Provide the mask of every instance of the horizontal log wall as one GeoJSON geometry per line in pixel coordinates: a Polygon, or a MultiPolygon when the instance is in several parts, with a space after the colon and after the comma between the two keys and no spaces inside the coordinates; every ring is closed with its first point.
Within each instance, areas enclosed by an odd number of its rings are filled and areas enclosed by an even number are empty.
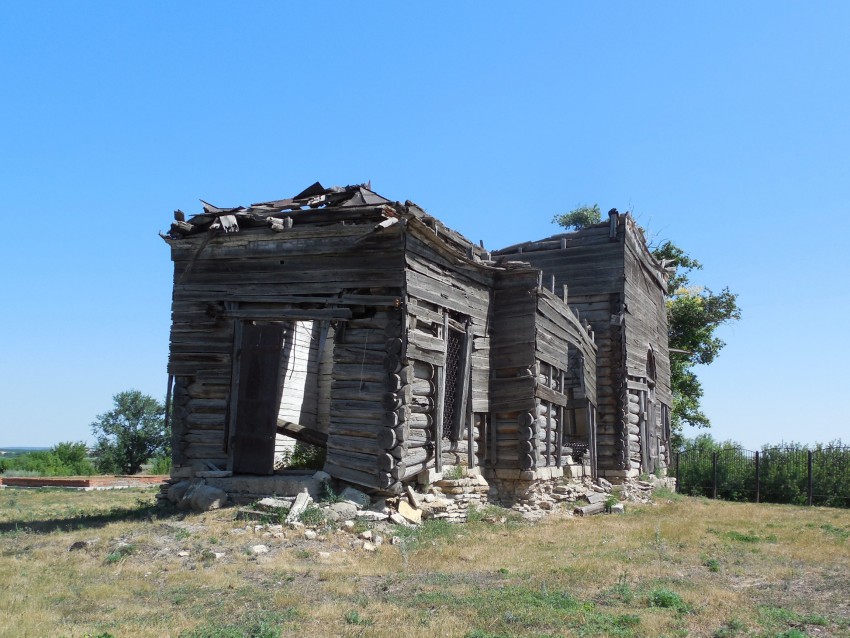
{"type": "Polygon", "coordinates": [[[543,281],[546,288],[554,284],[555,295],[563,295],[563,287],[567,285],[567,302],[581,321],[587,320],[593,330],[596,348],[596,364],[597,432],[608,435],[597,442],[598,466],[603,471],[621,471],[629,468],[623,403],[625,398],[624,352],[621,325],[623,313],[625,272],[624,257],[625,220],[620,217],[613,242],[608,223],[595,225],[573,233],[566,233],[551,239],[511,247],[494,253],[500,261],[512,260],[526,262],[543,271],[543,281]]]}
{"type": "Polygon", "coordinates": [[[628,231],[625,237],[626,257],[625,261],[626,273],[625,297],[628,308],[628,315],[625,324],[627,355],[627,374],[640,377],[646,376],[647,350],[651,346],[654,352],[656,367],[656,393],[660,402],[668,405],[672,404],[670,384],[670,366],[668,346],[668,330],[666,306],[666,281],[663,277],[660,267],[646,249],[641,232],[629,218],[628,231]]]}
{"type": "MultiPolygon", "coordinates": [[[[278,234],[259,228],[226,235],[205,234],[170,241],[175,267],[169,364],[169,373],[175,375],[175,468],[179,475],[182,466],[208,470],[211,465],[223,468],[227,464],[226,434],[233,360],[235,314],[271,320],[315,319],[317,324],[353,314],[370,315],[400,302],[404,279],[401,230],[393,227],[375,235],[372,231],[381,214],[376,211],[345,215],[350,218],[327,226],[328,218],[316,217],[317,224],[301,224],[278,234]]],[[[370,392],[369,384],[386,382],[384,363],[387,339],[382,333],[376,348],[365,342],[365,333],[352,332],[334,349],[333,371],[340,373],[334,389],[340,393],[336,405],[337,423],[348,401],[360,410],[369,395],[380,406],[381,397],[370,392]],[[360,380],[366,378],[366,387],[347,385],[360,380]]],[[[333,438],[336,449],[351,449],[351,455],[363,454],[362,433],[336,430],[333,438]]],[[[360,411],[359,422],[349,419],[353,425],[372,428],[375,440],[383,424],[381,411],[368,427],[360,411]]],[[[376,485],[382,481],[374,463],[369,471],[356,476],[376,485]]],[[[324,393],[331,390],[331,380],[326,376],[309,385],[324,393]]],[[[331,420],[328,403],[323,417],[317,406],[314,422],[331,420]]],[[[353,323],[350,329],[371,331],[374,326],[353,323]]]]}
{"type": "Polygon", "coordinates": [[[394,308],[366,308],[337,329],[334,347],[334,362],[330,404],[330,418],[325,469],[334,476],[368,487],[391,489],[397,481],[393,475],[402,459],[401,449],[393,455],[399,441],[385,436],[385,412],[397,409],[393,380],[391,376],[396,373],[394,363],[390,371],[387,364],[401,330],[399,310],[394,308]]]}
{"type": "MultiPolygon", "coordinates": [[[[422,225],[410,224],[405,243],[406,279],[406,325],[402,363],[407,380],[398,394],[402,401],[399,417],[405,425],[400,430],[408,440],[406,458],[418,459],[401,476],[402,481],[425,469],[446,465],[467,465],[470,457],[468,438],[471,432],[474,442],[477,432],[476,424],[468,422],[473,414],[490,411],[489,379],[491,350],[489,329],[492,311],[493,270],[469,262],[432,239],[436,231],[422,225]],[[443,374],[446,363],[445,325],[464,333],[464,352],[460,363],[470,371],[465,386],[456,390],[456,409],[464,411],[457,441],[446,438],[449,427],[443,427],[441,390],[445,383],[443,374]]],[[[478,464],[479,445],[472,443],[473,464],[478,464]]]]}
{"type": "Polygon", "coordinates": [[[537,401],[534,394],[536,381],[535,328],[537,273],[522,270],[503,273],[498,279],[494,293],[494,312],[491,330],[490,426],[491,432],[488,462],[491,466],[506,469],[530,469],[537,464],[536,447],[534,436],[537,401]]]}
{"type": "Polygon", "coordinates": [[[642,232],[630,218],[626,218],[625,249],[625,262],[626,276],[625,295],[628,312],[623,328],[626,353],[626,366],[628,378],[647,388],[630,390],[630,399],[637,392],[643,394],[643,418],[652,419],[646,425],[646,441],[642,434],[638,440],[629,435],[629,456],[633,467],[640,467],[643,472],[664,471],[666,467],[665,458],[670,443],[662,422],[662,404],[668,408],[672,405],[666,305],[666,278],[660,266],[647,250],[642,232]],[[654,362],[654,392],[649,393],[648,388],[653,382],[650,378],[647,363],[651,347],[654,362]],[[647,404],[654,400],[653,407],[647,404]],[[636,457],[640,459],[640,463],[635,462],[636,457]]]}

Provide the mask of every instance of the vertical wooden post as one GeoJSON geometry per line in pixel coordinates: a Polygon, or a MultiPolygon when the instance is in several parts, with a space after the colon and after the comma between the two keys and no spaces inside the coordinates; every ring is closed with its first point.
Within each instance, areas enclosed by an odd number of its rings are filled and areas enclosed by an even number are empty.
{"type": "Polygon", "coordinates": [[[717,460],[718,454],[716,451],[712,453],[712,498],[717,500],[717,460]]]}
{"type": "Polygon", "coordinates": [[[588,408],[587,409],[590,439],[589,444],[590,449],[591,475],[594,480],[598,479],[597,456],[596,406],[588,401],[587,404],[588,408]]]}
{"type": "MultiPolygon", "coordinates": [[[[470,469],[484,463],[477,463],[474,449],[475,441],[473,433],[475,424],[472,402],[472,380],[471,357],[473,345],[473,336],[470,325],[467,325],[465,342],[464,383],[464,395],[463,402],[465,418],[467,419],[468,429],[468,451],[467,462],[470,469]]],[[[481,429],[479,429],[479,439],[480,445],[479,450],[483,458],[484,442],[481,429]]]]}
{"type": "Polygon", "coordinates": [[[609,241],[617,241],[617,231],[618,221],[619,215],[616,209],[611,209],[608,214],[609,216],[609,241]]]}
{"type": "Polygon", "coordinates": [[[496,429],[489,413],[485,413],[484,417],[489,435],[490,446],[489,463],[490,466],[498,466],[498,443],[496,429]]]}
{"type": "Polygon", "coordinates": [[[169,373],[168,378],[165,404],[164,427],[167,433],[169,430],[171,419],[171,409],[174,375],[170,374],[169,373]]]}
{"type": "MultiPolygon", "coordinates": [[[[563,448],[563,438],[565,423],[565,410],[564,406],[558,406],[558,421],[556,435],[556,464],[559,468],[563,466],[562,450],[563,448]]],[[[559,370],[559,386],[561,394],[565,394],[564,381],[565,383],[565,374],[563,370],[559,370]]]]}
{"type": "Polygon", "coordinates": [[[233,440],[235,436],[238,404],[238,391],[240,380],[240,366],[242,350],[242,339],[244,324],[242,320],[234,319],[234,340],[231,371],[231,380],[226,413],[226,419],[224,437],[224,449],[228,453],[227,470],[233,470],[233,440]]]}
{"type": "Polygon", "coordinates": [[[556,275],[552,274],[550,280],[550,289],[553,294],[554,294],[555,290],[555,276],[556,275]]]}
{"type": "Polygon", "coordinates": [[[758,503],[760,502],[760,454],[758,450],[755,453],[755,502],[758,503]]]}
{"type": "Polygon", "coordinates": [[[681,491],[680,461],[680,454],[681,454],[678,450],[675,454],[675,464],[676,486],[676,493],[680,493],[681,491]]]}
{"type": "Polygon", "coordinates": [[[564,284],[562,288],[562,294],[564,304],[568,303],[568,285],[564,284]]]}
{"type": "Polygon", "coordinates": [[[808,449],[807,454],[807,462],[808,482],[807,486],[808,500],[808,505],[811,506],[813,505],[813,451],[808,449]]]}
{"type": "MultiPolygon", "coordinates": [[[[647,404],[646,390],[640,390],[638,394],[639,402],[639,426],[641,465],[642,471],[647,474],[651,473],[649,461],[649,446],[647,404]]],[[[626,453],[628,458],[631,455],[627,447],[626,453]]]]}

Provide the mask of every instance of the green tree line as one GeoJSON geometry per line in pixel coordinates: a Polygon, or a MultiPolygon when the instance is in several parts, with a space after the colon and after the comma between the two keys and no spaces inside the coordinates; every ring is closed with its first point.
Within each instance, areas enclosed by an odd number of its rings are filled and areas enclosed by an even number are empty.
{"type": "Polygon", "coordinates": [[[135,390],[129,390],[113,395],[113,409],[98,415],[90,426],[96,442],[94,448],[90,452],[84,442],[62,442],[47,450],[34,451],[13,457],[0,459],[0,473],[14,473],[35,476],[89,476],[95,474],[136,474],[148,463],[153,474],[167,474],[170,470],[170,433],[166,426],[164,405],[154,398],[135,390]]]}
{"type": "MultiPolygon", "coordinates": [[[[850,507],[850,448],[839,439],[828,443],[809,446],[794,442],[775,446],[763,446],[759,453],[759,501],[802,505],[808,503],[808,455],[812,451],[812,492],[814,505],[841,507],[850,507]]],[[[743,449],[739,444],[731,441],[717,442],[710,435],[704,434],[686,442],[672,471],[678,474],[680,491],[689,495],[712,496],[716,477],[717,498],[734,501],[754,501],[756,493],[756,473],[755,452],[743,449]]]]}

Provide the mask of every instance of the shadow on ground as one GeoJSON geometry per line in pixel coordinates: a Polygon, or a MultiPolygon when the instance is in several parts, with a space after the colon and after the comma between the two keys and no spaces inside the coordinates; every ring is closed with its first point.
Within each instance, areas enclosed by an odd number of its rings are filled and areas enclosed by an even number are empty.
{"type": "Polygon", "coordinates": [[[171,505],[158,503],[154,505],[143,504],[132,507],[114,508],[107,512],[66,517],[35,520],[13,520],[0,523],[0,534],[19,532],[27,532],[48,533],[58,531],[70,531],[101,528],[111,523],[126,521],[154,520],[184,515],[171,505]]]}

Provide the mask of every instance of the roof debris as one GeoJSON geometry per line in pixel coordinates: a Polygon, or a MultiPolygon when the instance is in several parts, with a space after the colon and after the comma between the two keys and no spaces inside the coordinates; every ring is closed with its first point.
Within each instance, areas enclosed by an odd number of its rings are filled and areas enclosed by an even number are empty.
{"type": "Polygon", "coordinates": [[[180,209],[174,212],[175,219],[169,234],[174,238],[205,231],[221,229],[225,233],[238,232],[240,225],[270,224],[274,230],[282,229],[282,224],[270,220],[286,218],[304,209],[344,207],[379,206],[393,202],[372,191],[369,183],[342,187],[336,186],[325,188],[320,182],[316,182],[292,198],[256,203],[247,207],[221,208],[200,199],[204,212],[186,219],[186,215],[180,209]]]}

